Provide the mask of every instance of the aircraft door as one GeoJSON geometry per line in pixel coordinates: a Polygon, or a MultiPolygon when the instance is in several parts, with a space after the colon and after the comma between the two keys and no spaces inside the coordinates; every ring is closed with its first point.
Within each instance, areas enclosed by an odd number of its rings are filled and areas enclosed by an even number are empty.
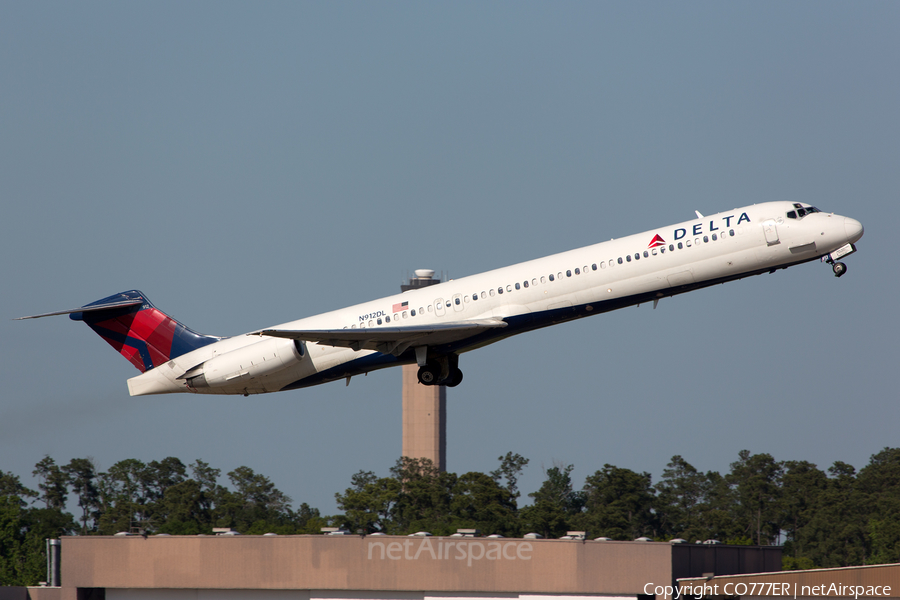
{"type": "Polygon", "coordinates": [[[461,294],[455,294],[452,298],[453,307],[454,311],[459,312],[463,311],[464,307],[463,299],[461,294]]]}
{"type": "Polygon", "coordinates": [[[768,220],[763,223],[763,227],[766,241],[769,246],[775,245],[780,243],[776,227],[776,224],[774,220],[768,220]]]}
{"type": "Polygon", "coordinates": [[[445,307],[443,298],[437,298],[434,303],[434,307],[436,316],[443,316],[445,313],[445,307]]]}

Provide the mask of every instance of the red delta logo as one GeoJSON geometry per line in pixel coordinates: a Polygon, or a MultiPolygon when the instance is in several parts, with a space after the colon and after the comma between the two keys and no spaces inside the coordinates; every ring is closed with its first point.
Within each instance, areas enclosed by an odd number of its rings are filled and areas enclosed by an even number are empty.
{"type": "Polygon", "coordinates": [[[648,248],[654,248],[660,246],[664,246],[666,243],[660,235],[656,234],[648,246],[648,248]]]}

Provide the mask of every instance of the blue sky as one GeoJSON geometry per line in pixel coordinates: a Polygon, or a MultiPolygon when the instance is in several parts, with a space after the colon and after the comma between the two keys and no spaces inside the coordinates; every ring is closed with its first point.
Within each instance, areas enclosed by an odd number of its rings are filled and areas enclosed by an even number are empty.
{"type": "Polygon", "coordinates": [[[891,225],[900,221],[899,5],[891,3],[344,3],[27,3],[1,2],[0,7],[0,277],[0,466],[35,487],[30,471],[45,453],[60,462],[91,455],[103,470],[122,459],[201,458],[226,472],[244,464],[264,474],[295,500],[335,513],[334,497],[360,468],[384,475],[401,452],[400,370],[304,390],[248,398],[181,396],[130,398],[124,381],[138,372],[83,325],[61,318],[12,322],[18,316],[75,307],[126,289],[139,288],[161,309],[204,334],[233,335],[393,293],[414,268],[431,268],[458,277],[719,211],[772,199],[804,202],[861,220],[867,231],[840,281],[818,262],[646,305],[530,333],[461,357],[466,382],[448,393],[448,469],[490,471],[508,450],[531,459],[519,487],[533,492],[553,464],[574,464],[576,486],[606,463],[659,475],[672,455],[679,454],[699,469],[725,472],[743,448],[828,467],[838,459],[862,467],[881,447],[898,445],[896,274],[891,225]]]}

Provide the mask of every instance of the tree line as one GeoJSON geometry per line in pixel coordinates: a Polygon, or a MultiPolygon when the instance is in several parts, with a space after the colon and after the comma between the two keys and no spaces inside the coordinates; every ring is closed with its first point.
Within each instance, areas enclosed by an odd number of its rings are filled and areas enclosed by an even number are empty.
{"type": "Polygon", "coordinates": [[[25,487],[16,475],[0,471],[0,585],[33,585],[45,576],[45,539],[68,535],[110,535],[123,531],[145,534],[211,534],[214,527],[230,528],[245,534],[315,534],[324,526],[338,526],[360,534],[380,532],[403,535],[425,530],[435,535],[450,535],[460,528],[478,528],[482,534],[518,537],[530,532],[557,539],[573,529],[621,541],[644,537],[665,541],[679,538],[691,542],[715,539],[730,544],[782,545],[785,569],[831,567],[900,562],[900,449],[885,448],[858,472],[850,465],[839,461],[824,471],[808,461],[777,461],[770,455],[741,451],[727,474],[699,471],[680,456],[674,456],[655,485],[649,474],[605,464],[576,489],[571,476],[573,465],[557,464],[545,470],[541,488],[529,494],[530,504],[520,507],[519,477],[530,461],[515,453],[506,453],[495,471],[457,474],[439,471],[429,460],[402,457],[383,478],[368,470],[352,475],[349,488],[335,495],[340,514],[325,517],[304,502],[295,510],[289,497],[275,487],[270,479],[243,465],[227,473],[231,488],[219,484],[221,471],[198,459],[188,465],[173,457],[147,463],[134,459],[122,460],[101,473],[90,458],[77,458],[62,466],[47,455],[34,466],[37,491],[25,487]]]}

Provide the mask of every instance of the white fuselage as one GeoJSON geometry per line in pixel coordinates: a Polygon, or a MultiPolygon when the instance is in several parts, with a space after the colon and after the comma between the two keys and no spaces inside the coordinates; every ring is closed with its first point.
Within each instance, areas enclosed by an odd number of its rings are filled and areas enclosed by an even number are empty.
{"type": "MultiPolygon", "coordinates": [[[[796,205],[788,202],[771,202],[736,209],[426,287],[282,324],[274,329],[293,330],[323,330],[411,326],[482,319],[506,320],[507,327],[477,334],[439,350],[459,354],[521,332],[648,301],[816,259],[858,240],[863,228],[856,220],[818,211],[799,218],[786,218],[796,205]]],[[[131,395],[185,392],[228,394],[262,393],[297,388],[344,378],[393,365],[416,363],[414,351],[398,356],[319,343],[264,337],[252,333],[225,339],[189,352],[128,381],[131,395]],[[206,363],[207,378],[216,384],[202,390],[187,387],[184,374],[206,363]]]]}

